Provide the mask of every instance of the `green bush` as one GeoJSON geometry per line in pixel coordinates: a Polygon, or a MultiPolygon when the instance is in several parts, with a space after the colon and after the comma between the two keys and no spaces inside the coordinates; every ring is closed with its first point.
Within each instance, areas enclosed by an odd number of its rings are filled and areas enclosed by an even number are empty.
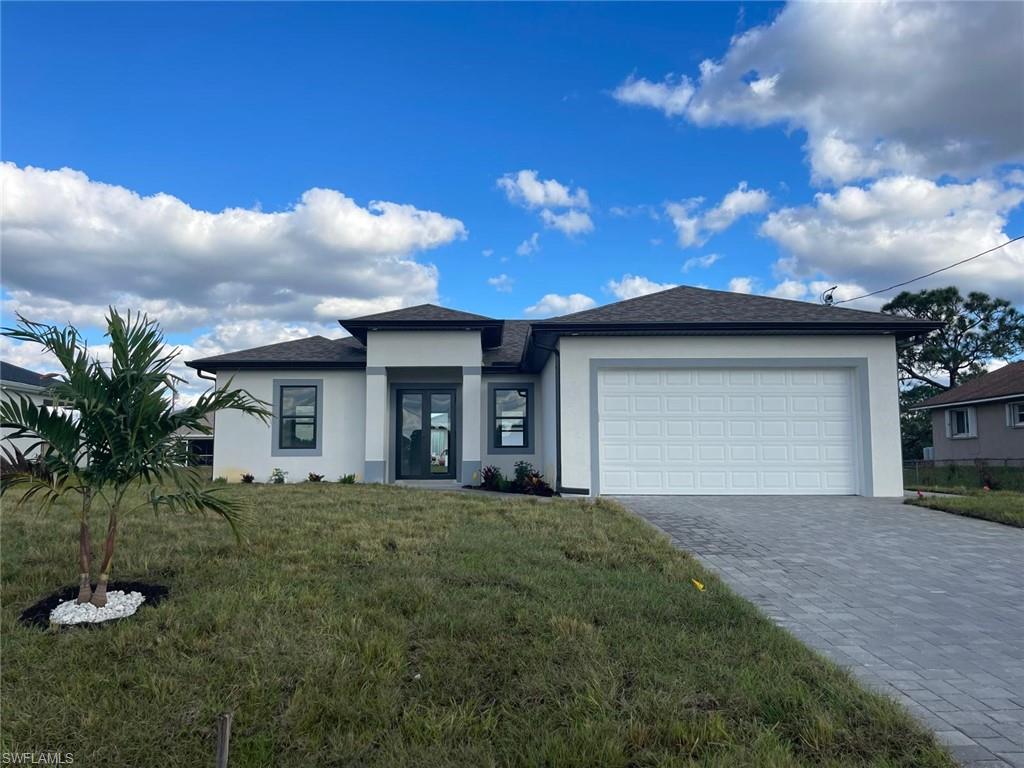
{"type": "Polygon", "coordinates": [[[351,485],[355,484],[356,480],[356,474],[347,474],[340,477],[338,481],[341,484],[351,485]]]}

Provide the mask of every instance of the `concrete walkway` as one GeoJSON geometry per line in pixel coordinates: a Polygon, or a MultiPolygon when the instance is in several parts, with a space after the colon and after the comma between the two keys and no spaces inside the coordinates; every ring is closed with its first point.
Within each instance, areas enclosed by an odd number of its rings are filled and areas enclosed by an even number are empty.
{"type": "Polygon", "coordinates": [[[853,672],[869,686],[893,696],[936,733],[963,765],[1024,768],[1024,530],[884,500],[853,497],[647,497],[619,497],[621,503],[668,534],[676,545],[692,553],[779,624],[853,672]]]}

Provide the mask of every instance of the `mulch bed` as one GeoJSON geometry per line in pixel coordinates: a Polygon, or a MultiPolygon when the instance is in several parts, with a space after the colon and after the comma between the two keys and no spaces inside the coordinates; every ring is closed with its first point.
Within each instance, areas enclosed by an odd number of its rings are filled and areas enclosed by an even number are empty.
{"type": "MultiPolygon", "coordinates": [[[[19,618],[22,623],[41,629],[50,629],[51,625],[49,617],[53,609],[61,603],[77,597],[79,589],[77,584],[62,588],[39,601],[22,612],[19,618]]],[[[145,602],[139,607],[139,611],[149,606],[156,606],[168,596],[169,588],[163,585],[131,581],[120,581],[108,583],[108,591],[121,590],[127,593],[135,591],[141,593],[145,598],[145,602]]],[[[133,615],[96,623],[87,622],[71,625],[52,625],[63,630],[85,627],[100,627],[132,618],[133,615]]]]}

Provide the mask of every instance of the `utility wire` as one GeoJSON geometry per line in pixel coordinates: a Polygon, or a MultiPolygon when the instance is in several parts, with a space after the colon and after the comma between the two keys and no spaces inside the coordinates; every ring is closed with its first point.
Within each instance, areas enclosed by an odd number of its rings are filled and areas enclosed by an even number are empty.
{"type": "Polygon", "coordinates": [[[876,295],[912,283],[948,270],[998,250],[1017,241],[1024,239],[1024,235],[1020,235],[987,250],[956,262],[947,266],[917,277],[880,289],[858,296],[852,298],[834,301],[833,305],[843,304],[876,295]]]}

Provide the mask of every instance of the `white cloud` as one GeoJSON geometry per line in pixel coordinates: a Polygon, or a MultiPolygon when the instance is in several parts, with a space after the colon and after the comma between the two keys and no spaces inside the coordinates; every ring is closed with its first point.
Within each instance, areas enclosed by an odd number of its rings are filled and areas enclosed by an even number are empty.
{"type": "Polygon", "coordinates": [[[658,283],[643,276],[626,274],[619,280],[609,280],[605,288],[619,300],[634,298],[676,287],[676,283],[658,283]]]}
{"type": "Polygon", "coordinates": [[[530,209],[540,209],[540,216],[546,227],[556,229],[571,237],[593,231],[594,227],[592,219],[586,211],[591,207],[587,191],[580,186],[574,190],[554,179],[541,180],[536,170],[521,170],[513,174],[509,173],[498,179],[498,185],[505,193],[509,201],[530,209]]]}
{"type": "Polygon", "coordinates": [[[485,258],[489,258],[494,255],[494,250],[489,248],[488,249],[484,249],[481,251],[481,255],[485,258]]]}
{"type": "Polygon", "coordinates": [[[375,201],[364,207],[337,191],[317,188],[306,191],[293,206],[278,212],[231,208],[216,213],[199,210],[168,194],[142,196],[124,187],[92,181],[82,172],[66,168],[53,171],[1,163],[0,184],[4,191],[3,225],[0,240],[4,257],[5,323],[17,312],[40,322],[100,327],[108,305],[145,311],[171,333],[211,329],[191,346],[216,353],[298,336],[307,329],[341,335],[336,318],[437,300],[438,270],[416,260],[417,254],[467,236],[461,221],[408,205],[375,201]]]}
{"type": "Polygon", "coordinates": [[[527,256],[534,253],[540,249],[539,237],[539,233],[535,232],[528,238],[519,244],[516,249],[516,254],[520,256],[527,256]]]}
{"type": "Polygon", "coordinates": [[[728,291],[737,293],[750,294],[754,292],[755,278],[748,276],[741,276],[730,279],[728,286],[728,291]]]}
{"type": "MultiPolygon", "coordinates": [[[[844,282],[878,288],[943,267],[1011,239],[1005,230],[1008,212],[1024,203],[1024,188],[1002,186],[993,180],[980,180],[967,184],[941,183],[910,176],[887,177],[865,186],[846,186],[833,193],[819,193],[811,205],[787,208],[771,213],[760,228],[761,234],[774,240],[787,255],[775,265],[779,275],[805,280],[825,275],[844,282]]],[[[965,290],[981,290],[1016,301],[1024,301],[1024,244],[1017,243],[913,285],[914,289],[957,283],[965,290]]]]}
{"type": "Polygon", "coordinates": [[[594,228],[591,218],[586,212],[575,210],[569,210],[563,213],[555,213],[546,209],[541,211],[541,217],[546,227],[556,229],[569,236],[591,232],[594,228]]]}
{"type": "Polygon", "coordinates": [[[506,274],[502,273],[502,274],[487,279],[488,284],[495,288],[499,292],[511,293],[515,280],[506,274]]]}
{"type": "Polygon", "coordinates": [[[309,189],[292,208],[274,213],[234,208],[215,213],[197,210],[169,194],[141,196],[123,187],[96,182],[77,170],[50,171],[4,163],[0,167],[0,182],[4,189],[4,284],[22,306],[43,310],[43,319],[56,319],[61,303],[75,308],[79,316],[114,301],[145,307],[170,327],[192,327],[222,318],[270,318],[282,320],[312,320],[326,301],[412,303],[436,299],[438,275],[435,267],[415,261],[414,253],[442,246],[466,235],[464,224],[440,214],[390,202],[373,202],[363,208],[337,190],[309,189]]]}
{"type": "Polygon", "coordinates": [[[596,306],[596,302],[590,297],[580,293],[576,293],[569,295],[562,295],[550,293],[545,295],[535,304],[527,307],[524,311],[527,316],[534,317],[551,317],[581,311],[596,306]]]}
{"type": "Polygon", "coordinates": [[[722,258],[720,254],[714,253],[703,256],[690,258],[685,261],[682,267],[682,272],[687,272],[695,268],[708,268],[718,262],[722,258]]]}
{"type": "Polygon", "coordinates": [[[515,173],[508,173],[498,179],[498,185],[505,193],[509,201],[530,208],[575,208],[588,209],[590,205],[588,194],[584,188],[578,186],[575,191],[554,179],[541,180],[536,170],[523,169],[515,173]]]}
{"type": "Polygon", "coordinates": [[[1020,43],[1024,6],[1019,3],[921,3],[789,3],[772,22],[737,35],[720,61],[702,61],[698,82],[670,76],[659,83],[630,76],[613,92],[618,101],[657,109],[669,116],[682,116],[697,124],[779,125],[806,131],[808,154],[814,178],[842,183],[891,171],[936,177],[946,173],[965,177],[1024,157],[1024,100],[1021,96],[1020,75],[1024,68],[1024,47],[1020,43]]]}
{"type": "Polygon", "coordinates": [[[681,247],[690,247],[704,244],[714,234],[722,232],[743,216],[762,212],[767,209],[770,201],[769,194],[762,189],[749,189],[746,181],[742,181],[736,188],[725,195],[719,204],[705,211],[700,210],[704,198],[693,198],[680,202],[666,204],[665,209],[676,229],[678,241],[681,247]]]}
{"type": "Polygon", "coordinates": [[[685,77],[677,79],[670,74],[663,82],[654,82],[630,76],[611,93],[615,99],[624,104],[655,108],[670,116],[684,115],[687,106],[694,93],[694,88],[690,80],[685,77]]]}
{"type": "Polygon", "coordinates": [[[804,282],[788,279],[781,282],[768,292],[767,295],[778,298],[791,299],[802,299],[808,294],[808,287],[804,282]]]}

